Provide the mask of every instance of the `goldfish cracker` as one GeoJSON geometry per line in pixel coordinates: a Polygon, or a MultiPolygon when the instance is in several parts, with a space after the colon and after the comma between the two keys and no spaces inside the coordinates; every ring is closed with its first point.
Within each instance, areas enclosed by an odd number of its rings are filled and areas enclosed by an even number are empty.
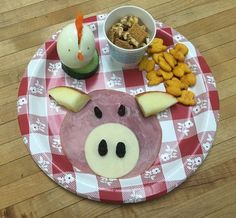
{"type": "Polygon", "coordinates": [[[189,73],[183,76],[180,80],[182,83],[188,85],[186,86],[190,86],[190,87],[195,85],[196,83],[196,75],[195,74],[191,72],[192,73],[189,73]]]}
{"type": "Polygon", "coordinates": [[[168,52],[171,52],[169,53],[173,55],[175,59],[181,62],[184,62],[185,56],[187,55],[188,51],[188,47],[185,45],[181,43],[177,43],[174,48],[175,49],[172,49],[168,52]]]}
{"type": "Polygon", "coordinates": [[[174,55],[174,56],[178,61],[183,62],[184,62],[185,58],[185,56],[183,55],[184,54],[179,51],[177,51],[174,55]]]}
{"type": "Polygon", "coordinates": [[[173,49],[172,49],[169,51],[171,55],[173,55],[175,59],[181,62],[184,62],[185,58],[184,54],[177,50],[173,49]]]}
{"type": "Polygon", "coordinates": [[[152,44],[156,44],[154,43],[161,44],[163,45],[163,39],[159,38],[154,38],[152,42],[150,43],[152,44]]]}
{"type": "Polygon", "coordinates": [[[143,56],[143,57],[139,63],[138,65],[139,67],[139,71],[141,71],[145,69],[146,68],[147,60],[148,62],[148,57],[147,56],[143,56]]]}
{"type": "Polygon", "coordinates": [[[164,58],[169,65],[173,68],[174,68],[177,63],[176,58],[175,60],[174,56],[167,52],[165,52],[163,53],[164,57],[164,58]]]}
{"type": "Polygon", "coordinates": [[[148,57],[147,55],[143,57],[139,64],[139,69],[143,70],[147,72],[146,77],[148,81],[148,86],[152,86],[157,85],[163,82],[166,88],[166,92],[176,97],[181,104],[188,105],[195,105],[196,103],[194,93],[188,90],[188,86],[193,86],[196,82],[196,77],[189,67],[184,61],[188,51],[188,47],[181,43],[177,43],[173,49],[166,51],[167,46],[163,45],[163,40],[159,38],[155,38],[151,43],[148,49],[148,57]],[[160,69],[155,70],[155,64],[159,65],[160,69]],[[152,59],[149,58],[152,57],[152,59]]]}
{"type": "Polygon", "coordinates": [[[165,81],[165,86],[176,86],[180,88],[180,82],[177,78],[177,81],[174,77],[170,80],[165,81]]]}
{"type": "Polygon", "coordinates": [[[146,66],[145,66],[144,70],[146,70],[148,72],[154,70],[155,64],[155,62],[152,58],[151,60],[147,60],[146,66]]]}
{"type": "Polygon", "coordinates": [[[154,38],[154,39],[151,43],[148,48],[148,53],[158,53],[166,50],[167,48],[167,46],[163,45],[163,40],[160,38],[154,38]]]}
{"type": "Polygon", "coordinates": [[[177,78],[173,78],[170,80],[166,80],[164,84],[166,88],[167,93],[168,93],[174,96],[180,96],[182,92],[182,88],[181,83],[177,78]]]}
{"type": "Polygon", "coordinates": [[[173,70],[173,74],[177,77],[182,77],[184,75],[184,71],[182,67],[178,65],[179,66],[176,66],[173,70]]]}
{"type": "Polygon", "coordinates": [[[196,105],[196,103],[195,96],[193,92],[188,90],[183,90],[181,96],[177,98],[178,102],[179,102],[187,106],[192,106],[196,105]]]}
{"type": "Polygon", "coordinates": [[[175,48],[171,49],[170,48],[169,53],[173,56],[175,55],[173,54],[177,51],[173,49],[175,48]]]}
{"type": "Polygon", "coordinates": [[[191,70],[186,63],[180,62],[179,61],[177,66],[180,66],[184,71],[184,73],[191,73],[191,70]]]}
{"type": "Polygon", "coordinates": [[[170,65],[168,64],[164,58],[160,56],[159,59],[159,64],[160,68],[164,70],[165,71],[170,72],[172,69],[170,65]]]}
{"type": "Polygon", "coordinates": [[[156,72],[157,76],[162,76],[162,73],[165,72],[167,72],[162,70],[163,69],[158,69],[156,72]]]}
{"type": "Polygon", "coordinates": [[[162,76],[164,80],[168,80],[172,78],[173,77],[173,73],[172,72],[168,72],[161,69],[159,69],[159,71],[158,69],[156,73],[158,77],[159,76],[162,76]]]}
{"type": "Polygon", "coordinates": [[[166,72],[162,70],[162,76],[164,80],[169,80],[173,77],[173,73],[171,72],[166,72]]]}
{"type": "Polygon", "coordinates": [[[188,51],[188,47],[185,45],[181,43],[177,43],[175,46],[175,50],[180,51],[185,57],[187,55],[188,51]]]}
{"type": "Polygon", "coordinates": [[[156,77],[151,79],[151,80],[148,81],[148,85],[150,86],[157,85],[163,82],[163,78],[158,76],[156,76],[156,77]]]}
{"type": "Polygon", "coordinates": [[[148,53],[152,53],[150,54],[162,52],[162,45],[160,44],[154,43],[156,44],[150,44],[148,47],[148,53]]]}
{"type": "Polygon", "coordinates": [[[150,44],[148,47],[148,52],[151,53],[158,53],[163,51],[163,45],[161,45],[156,43],[154,44],[150,44]]]}
{"type": "Polygon", "coordinates": [[[162,46],[162,50],[163,52],[167,50],[167,46],[163,45],[162,46]]]}
{"type": "Polygon", "coordinates": [[[146,74],[146,78],[149,80],[151,80],[153,78],[157,77],[157,71],[153,70],[151,71],[150,71],[146,74]]]}
{"type": "Polygon", "coordinates": [[[158,52],[160,53],[154,53],[152,56],[153,60],[158,64],[159,62],[159,58],[160,56],[163,57],[163,52],[158,52]]]}
{"type": "Polygon", "coordinates": [[[179,87],[175,86],[167,86],[166,88],[166,92],[176,97],[180,96],[182,93],[181,89],[179,87]]]}
{"type": "Polygon", "coordinates": [[[180,81],[179,79],[173,76],[171,80],[169,80],[165,81],[165,85],[168,86],[175,86],[180,88],[181,90],[189,88],[188,87],[188,86],[180,81]]]}
{"type": "Polygon", "coordinates": [[[177,86],[178,83],[178,86],[182,89],[188,89],[188,85],[184,84],[186,83],[180,82],[182,81],[178,78],[174,76],[172,77],[172,81],[174,81],[177,86]]]}

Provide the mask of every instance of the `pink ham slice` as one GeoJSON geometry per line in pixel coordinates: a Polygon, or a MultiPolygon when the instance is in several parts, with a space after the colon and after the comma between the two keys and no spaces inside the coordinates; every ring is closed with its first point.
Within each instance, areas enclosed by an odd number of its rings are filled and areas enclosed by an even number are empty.
{"type": "Polygon", "coordinates": [[[160,149],[162,137],[162,131],[158,119],[154,116],[145,118],[140,111],[134,97],[126,93],[112,90],[97,90],[90,93],[91,101],[78,113],[68,112],[63,121],[60,132],[61,143],[64,153],[72,164],[74,166],[83,172],[88,173],[94,173],[89,167],[86,161],[84,150],[85,141],[89,133],[96,127],[104,123],[109,123],[111,122],[120,123],[131,129],[135,134],[139,142],[140,149],[140,153],[138,161],[135,167],[131,172],[124,176],[124,178],[140,175],[142,173],[152,165],[157,158],[160,149]],[[120,117],[117,112],[119,107],[122,103],[126,108],[126,112],[125,116],[120,117]],[[94,108],[96,105],[103,113],[102,119],[98,119],[94,114],[94,108]]]}

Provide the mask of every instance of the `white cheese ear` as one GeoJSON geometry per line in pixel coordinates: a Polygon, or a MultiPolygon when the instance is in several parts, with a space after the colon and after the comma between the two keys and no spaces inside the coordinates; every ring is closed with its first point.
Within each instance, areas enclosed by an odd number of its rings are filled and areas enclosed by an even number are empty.
{"type": "Polygon", "coordinates": [[[164,110],[177,103],[177,99],[173,96],[167,93],[158,91],[149,91],[151,92],[147,92],[136,95],[135,98],[144,116],[146,117],[157,114],[158,113],[164,110]]]}
{"type": "Polygon", "coordinates": [[[88,102],[91,99],[89,95],[81,91],[70,87],[60,86],[61,87],[56,87],[49,90],[48,93],[58,104],[63,106],[68,109],[74,112],[79,112],[88,102]]]}

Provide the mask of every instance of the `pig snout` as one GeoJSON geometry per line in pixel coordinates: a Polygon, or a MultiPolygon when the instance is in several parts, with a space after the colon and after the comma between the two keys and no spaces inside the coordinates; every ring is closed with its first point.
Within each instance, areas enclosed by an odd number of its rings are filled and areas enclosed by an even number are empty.
{"type": "Polygon", "coordinates": [[[87,137],[85,144],[85,156],[89,166],[96,174],[111,178],[116,178],[124,175],[130,172],[135,166],[138,160],[139,156],[139,145],[137,137],[131,129],[121,124],[117,123],[106,123],[98,126],[91,131],[87,137]]]}

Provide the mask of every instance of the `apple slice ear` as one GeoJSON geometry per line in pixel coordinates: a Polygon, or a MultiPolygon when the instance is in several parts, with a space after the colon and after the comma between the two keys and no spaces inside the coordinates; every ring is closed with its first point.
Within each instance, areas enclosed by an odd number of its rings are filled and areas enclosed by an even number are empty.
{"type": "Polygon", "coordinates": [[[62,86],[58,86],[60,87],[56,87],[49,90],[48,93],[58,104],[64,106],[65,108],[70,110],[74,112],[79,112],[88,102],[91,99],[89,95],[79,90],[70,87],[62,86]]]}
{"type": "Polygon", "coordinates": [[[146,117],[157,114],[157,113],[162,111],[177,103],[177,99],[173,96],[167,93],[158,91],[149,91],[151,92],[147,92],[141,93],[135,96],[135,98],[144,116],[146,117]]]}

